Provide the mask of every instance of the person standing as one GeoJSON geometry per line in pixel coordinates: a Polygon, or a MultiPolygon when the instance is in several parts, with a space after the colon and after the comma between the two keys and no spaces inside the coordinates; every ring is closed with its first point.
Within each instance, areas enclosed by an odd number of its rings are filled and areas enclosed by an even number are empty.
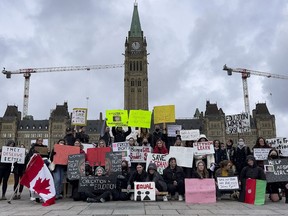
{"type": "Polygon", "coordinates": [[[125,132],[122,128],[123,127],[116,127],[118,128],[112,127],[112,133],[114,137],[114,142],[124,142],[126,141],[126,137],[130,135],[132,131],[130,126],[129,128],[128,126],[128,131],[125,132]]]}
{"type": "Polygon", "coordinates": [[[246,165],[246,160],[248,155],[251,155],[251,151],[249,147],[247,146],[246,145],[243,138],[239,138],[238,143],[234,156],[234,164],[236,168],[236,172],[239,176],[242,170],[246,165]]]}
{"type": "Polygon", "coordinates": [[[79,130],[76,134],[76,139],[78,139],[82,142],[80,143],[89,143],[89,136],[90,135],[86,134],[86,127],[82,126],[81,126],[79,130]]]}

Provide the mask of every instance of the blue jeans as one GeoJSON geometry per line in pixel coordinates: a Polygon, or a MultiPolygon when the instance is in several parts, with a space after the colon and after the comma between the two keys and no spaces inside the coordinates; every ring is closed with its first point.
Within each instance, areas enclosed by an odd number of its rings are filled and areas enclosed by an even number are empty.
{"type": "Polygon", "coordinates": [[[65,170],[65,166],[60,165],[56,165],[55,168],[55,169],[53,173],[55,188],[56,194],[56,198],[59,198],[61,195],[63,188],[63,182],[65,170]]]}

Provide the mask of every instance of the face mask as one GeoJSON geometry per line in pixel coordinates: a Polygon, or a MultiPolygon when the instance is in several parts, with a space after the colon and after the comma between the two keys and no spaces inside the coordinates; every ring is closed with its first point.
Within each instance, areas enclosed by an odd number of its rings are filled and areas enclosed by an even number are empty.
{"type": "Polygon", "coordinates": [[[143,142],[144,145],[147,145],[149,143],[147,142],[143,142]]]}

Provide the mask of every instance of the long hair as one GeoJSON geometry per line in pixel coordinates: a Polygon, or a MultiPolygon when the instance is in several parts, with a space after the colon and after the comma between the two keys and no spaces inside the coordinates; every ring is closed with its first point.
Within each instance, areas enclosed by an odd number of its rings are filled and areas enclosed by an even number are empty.
{"type": "Polygon", "coordinates": [[[196,166],[196,170],[197,174],[201,177],[199,178],[209,178],[209,173],[207,169],[206,170],[206,165],[204,161],[201,160],[197,162],[196,166]],[[200,171],[198,167],[200,163],[202,163],[204,167],[203,172],[200,171]]]}

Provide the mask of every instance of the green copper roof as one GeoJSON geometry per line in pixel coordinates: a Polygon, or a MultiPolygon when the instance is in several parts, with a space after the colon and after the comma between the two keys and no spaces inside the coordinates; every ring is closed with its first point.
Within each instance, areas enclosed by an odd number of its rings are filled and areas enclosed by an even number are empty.
{"type": "Polygon", "coordinates": [[[134,9],[132,19],[130,30],[130,37],[142,37],[142,33],[140,21],[138,12],[137,3],[134,4],[134,9]]]}

